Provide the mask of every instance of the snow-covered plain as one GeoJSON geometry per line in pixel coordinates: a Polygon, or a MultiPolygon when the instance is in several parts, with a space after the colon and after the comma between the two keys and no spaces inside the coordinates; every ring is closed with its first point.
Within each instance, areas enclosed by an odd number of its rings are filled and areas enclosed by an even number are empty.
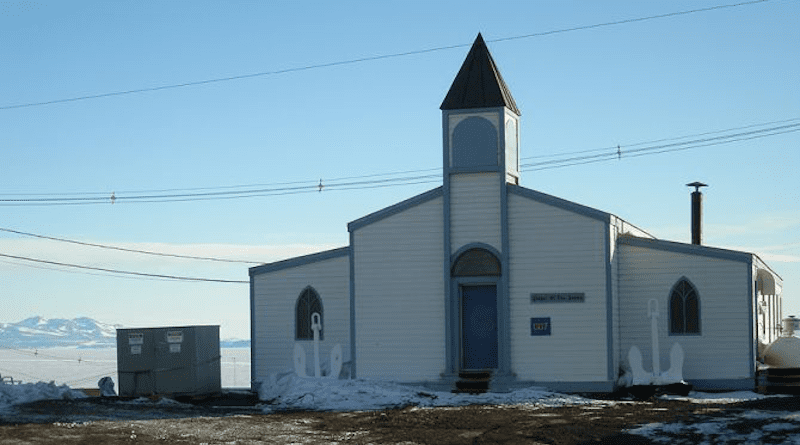
{"type": "MultiPolygon", "coordinates": [[[[119,382],[117,371],[117,359],[116,348],[81,349],[72,347],[62,348],[30,349],[0,349],[0,376],[12,378],[16,381],[29,382],[54,382],[59,385],[66,384],[73,388],[97,388],[97,383],[102,377],[109,376],[115,383],[119,382]]],[[[223,387],[250,387],[250,348],[221,348],[221,383],[223,387]]]]}

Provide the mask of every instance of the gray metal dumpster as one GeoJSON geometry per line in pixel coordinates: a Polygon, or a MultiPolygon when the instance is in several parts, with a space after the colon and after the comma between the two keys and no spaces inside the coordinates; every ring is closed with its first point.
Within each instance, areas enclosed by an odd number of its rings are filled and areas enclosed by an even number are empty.
{"type": "Polygon", "coordinates": [[[117,329],[117,360],[119,380],[119,396],[126,397],[161,395],[207,395],[221,392],[219,326],[207,326],[164,327],[133,329],[117,329]]]}

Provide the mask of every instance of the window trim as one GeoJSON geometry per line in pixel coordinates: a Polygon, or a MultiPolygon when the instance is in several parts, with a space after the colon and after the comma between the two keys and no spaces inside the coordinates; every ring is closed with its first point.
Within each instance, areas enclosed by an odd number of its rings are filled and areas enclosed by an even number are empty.
{"type": "Polygon", "coordinates": [[[670,291],[667,298],[667,304],[669,317],[668,322],[669,336],[702,336],[701,300],[699,292],[696,286],[687,277],[683,276],[675,282],[670,291]],[[674,317],[672,301],[675,296],[681,297],[681,307],[683,314],[683,326],[682,331],[673,331],[673,321],[674,317]],[[686,297],[691,295],[692,291],[696,301],[696,315],[691,318],[696,318],[697,332],[692,332],[686,331],[690,315],[687,310],[688,306],[686,297]],[[684,282],[692,290],[682,295],[678,294],[678,287],[684,282]]]}

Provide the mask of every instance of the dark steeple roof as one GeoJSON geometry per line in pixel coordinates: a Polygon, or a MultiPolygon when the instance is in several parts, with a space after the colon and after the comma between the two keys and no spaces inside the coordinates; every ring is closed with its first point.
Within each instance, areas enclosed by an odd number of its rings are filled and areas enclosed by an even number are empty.
{"type": "Polygon", "coordinates": [[[501,75],[480,33],[479,33],[439,109],[443,110],[499,107],[504,106],[515,112],[517,115],[521,115],[510,92],[501,75]]]}

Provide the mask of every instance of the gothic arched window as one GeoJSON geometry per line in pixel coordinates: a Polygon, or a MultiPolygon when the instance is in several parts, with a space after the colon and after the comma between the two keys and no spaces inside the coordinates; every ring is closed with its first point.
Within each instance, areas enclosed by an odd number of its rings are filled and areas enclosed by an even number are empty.
{"type": "Polygon", "coordinates": [[[320,323],[323,329],[320,329],[319,335],[319,339],[323,340],[324,327],[323,318],[324,315],[321,300],[318,294],[313,288],[309,286],[302,291],[297,300],[295,313],[296,315],[296,340],[313,340],[312,319],[312,314],[317,313],[320,315],[320,323]]]}
{"type": "Polygon", "coordinates": [[[670,334],[700,334],[700,309],[699,296],[695,287],[685,278],[681,278],[673,287],[669,299],[669,308],[670,334]]]}

